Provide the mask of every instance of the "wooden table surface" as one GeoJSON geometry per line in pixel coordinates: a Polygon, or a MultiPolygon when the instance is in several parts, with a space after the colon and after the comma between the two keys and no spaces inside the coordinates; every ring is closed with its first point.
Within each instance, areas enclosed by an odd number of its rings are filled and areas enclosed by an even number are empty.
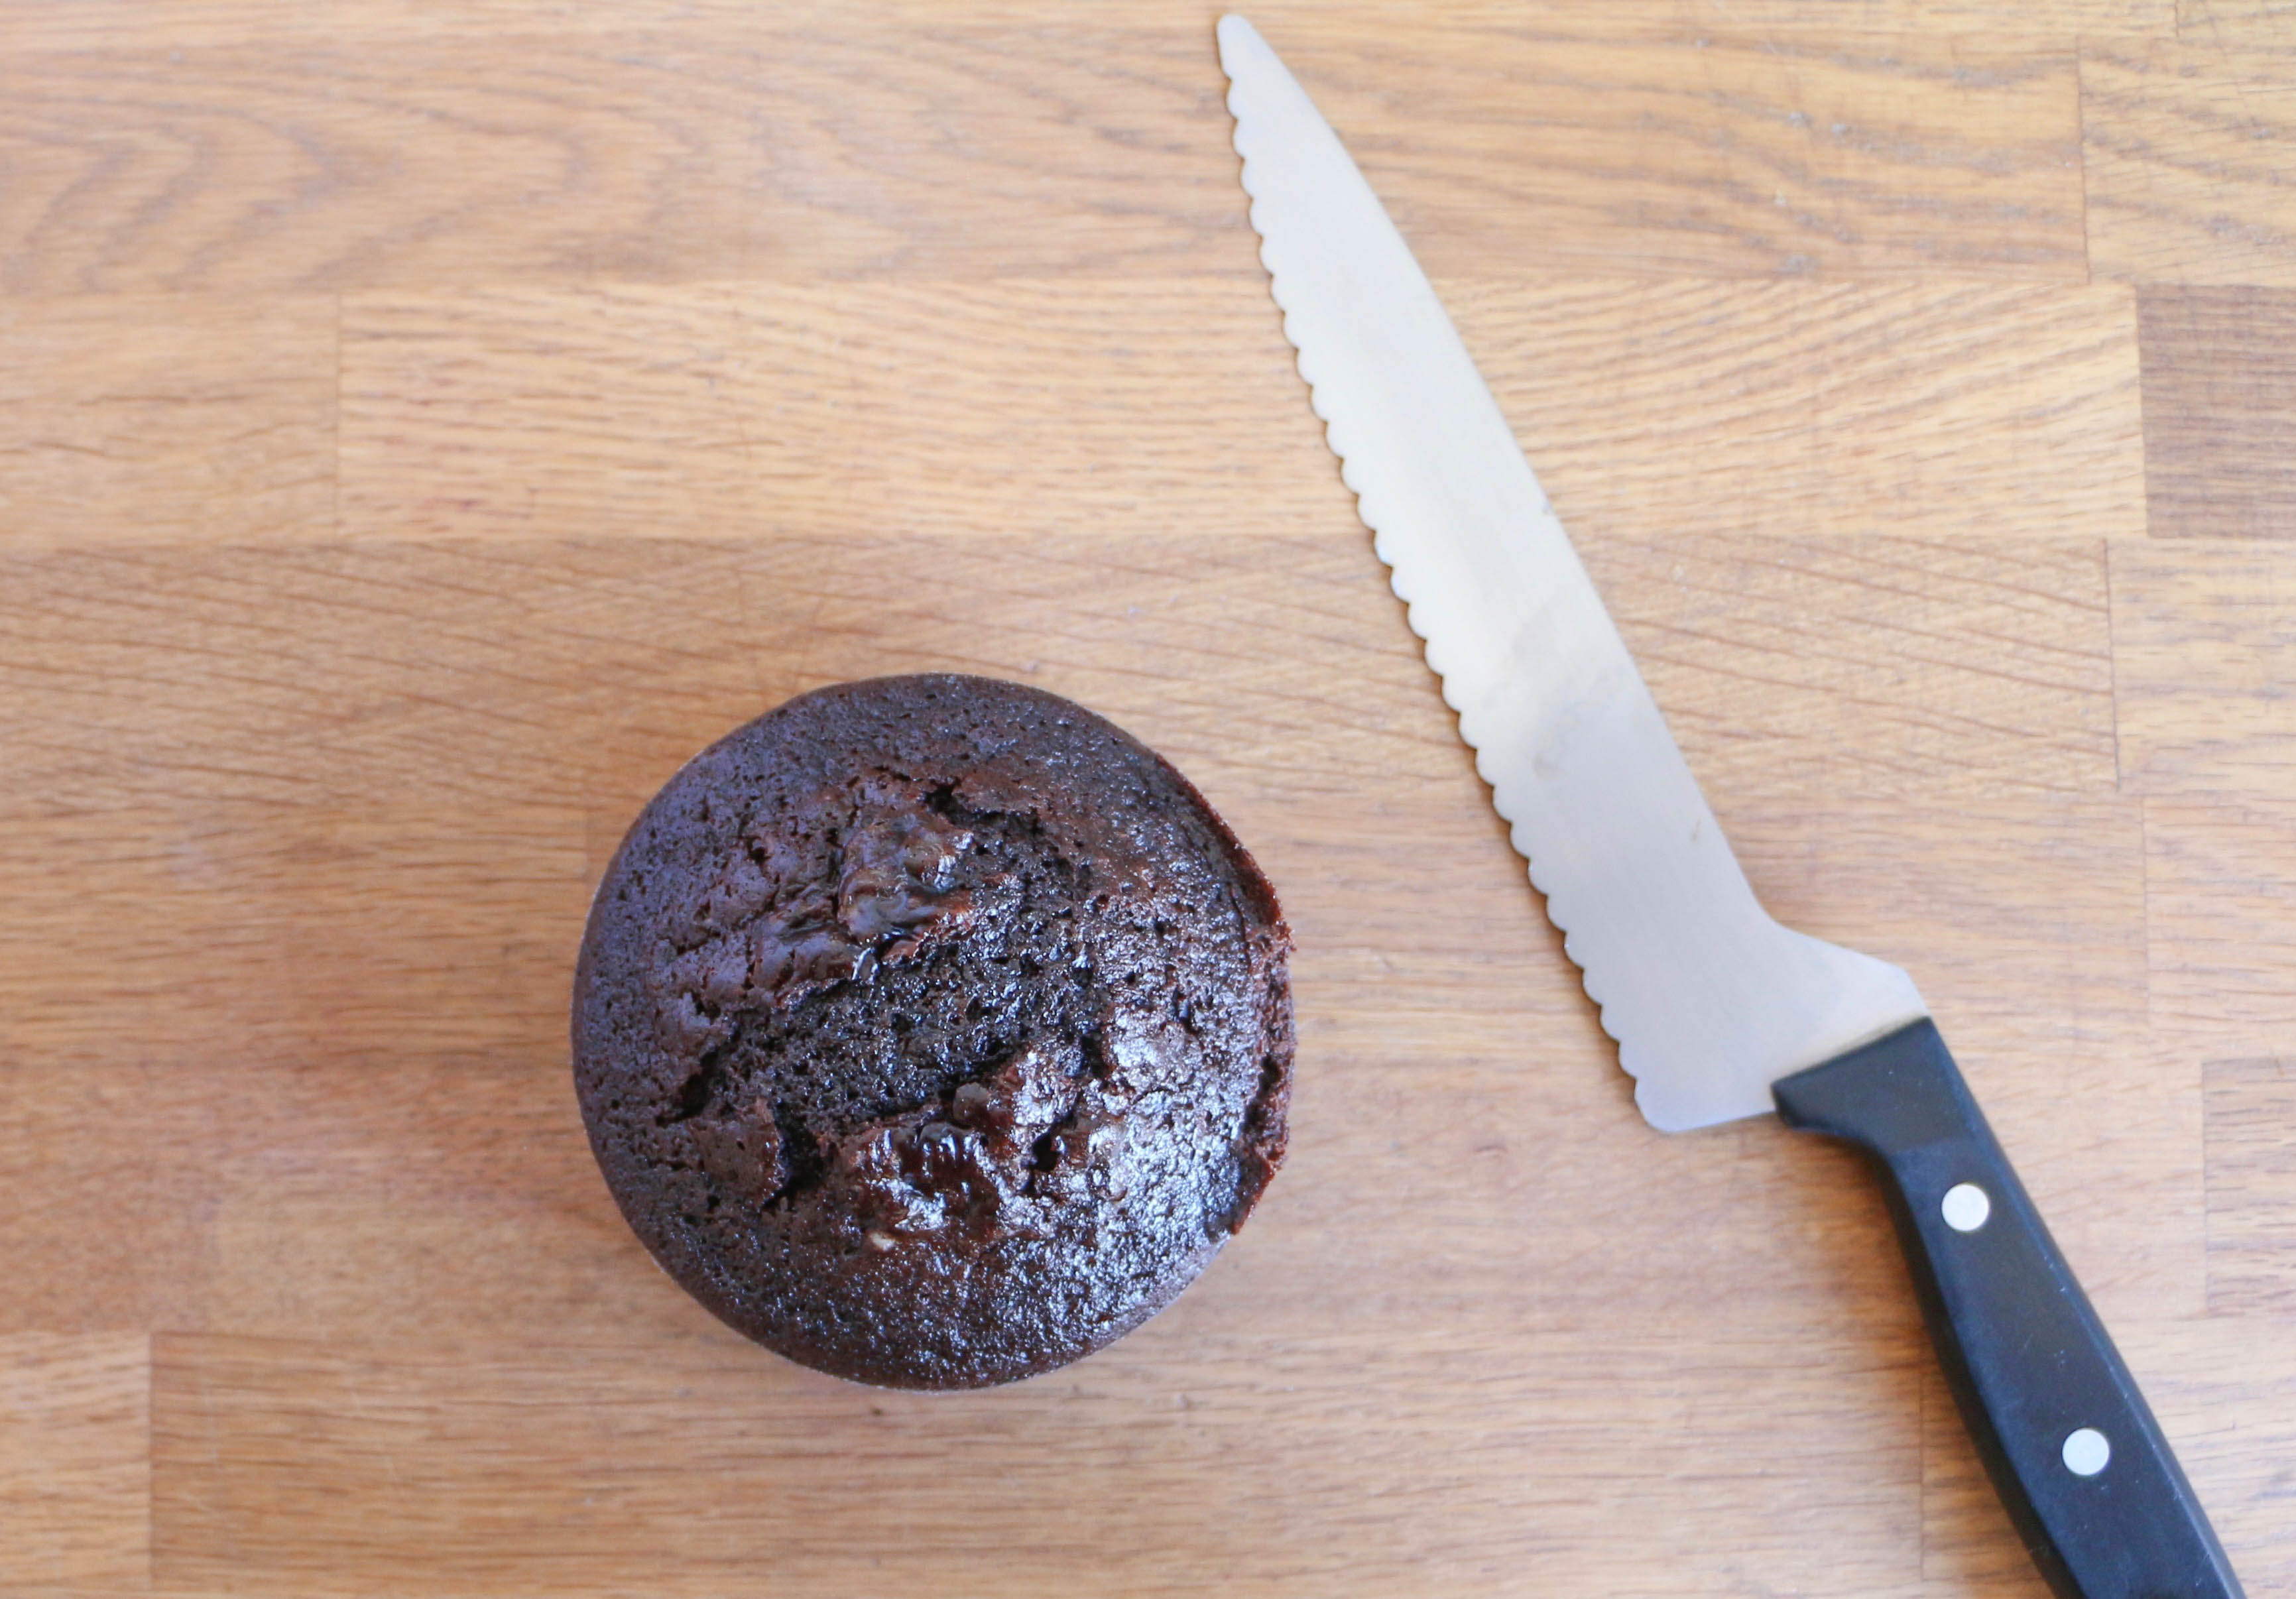
{"type": "MultiPolygon", "coordinates": [[[[1935,1376],[1874,1186],[1847,1154],[1762,1120],[1670,1139],[1648,1130],[1454,733],[1311,417],[1255,260],[1206,6],[504,0],[0,0],[0,1594],[122,1595],[2039,1595],[1935,1376]],[[694,750],[801,688],[923,668],[992,672],[1077,697],[1171,755],[1259,853],[1293,920],[1301,1045],[1292,1157],[1250,1227],[1173,1309],[1098,1357],[1010,1390],[935,1398],[841,1386],[726,1332],[651,1267],[594,1170],[566,1073],[567,986],[589,886],[636,806],[694,750]]],[[[1273,0],[1252,13],[1356,150],[1445,295],[1603,589],[1759,890],[1782,920],[1910,969],[2171,1435],[2254,1596],[2296,1595],[2296,20],[2287,0],[1603,0],[1399,7],[1273,0]]]]}

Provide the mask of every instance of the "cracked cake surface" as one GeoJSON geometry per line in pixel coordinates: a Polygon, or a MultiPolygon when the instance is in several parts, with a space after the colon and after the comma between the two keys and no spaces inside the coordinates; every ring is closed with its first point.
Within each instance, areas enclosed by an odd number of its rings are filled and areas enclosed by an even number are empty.
{"type": "Polygon", "coordinates": [[[1177,771],[1113,725],[1059,697],[998,680],[938,674],[841,684],[799,697],[726,737],[678,772],[635,823],[598,889],[581,954],[572,1015],[575,1084],[600,1168],[630,1225],[670,1275],[732,1326],[794,1360],[855,1381],[918,1389],[984,1386],[1049,1370],[1111,1341],[1168,1303],[1242,1223],[1283,1157],[1293,1043],[1284,927],[1270,886],[1227,828],[1177,771]]]}

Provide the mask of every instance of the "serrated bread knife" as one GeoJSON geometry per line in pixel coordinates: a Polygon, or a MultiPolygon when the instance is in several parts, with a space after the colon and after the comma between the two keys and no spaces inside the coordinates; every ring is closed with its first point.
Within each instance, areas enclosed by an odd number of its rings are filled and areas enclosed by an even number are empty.
{"type": "Polygon", "coordinates": [[[1762,909],[1505,419],[1404,240],[1311,100],[1249,22],[1229,15],[1218,29],[1251,221],[1315,410],[1467,742],[1610,1034],[1651,1124],[1675,1132],[1764,1112],[1862,1146],[1880,1167],[1942,1365],[1994,1481],[2042,1572],[2058,1594],[2095,1599],[2238,1596],[2240,1584],[2156,1421],[1971,1096],[1911,979],[1893,965],[1781,927],[1762,909]]]}

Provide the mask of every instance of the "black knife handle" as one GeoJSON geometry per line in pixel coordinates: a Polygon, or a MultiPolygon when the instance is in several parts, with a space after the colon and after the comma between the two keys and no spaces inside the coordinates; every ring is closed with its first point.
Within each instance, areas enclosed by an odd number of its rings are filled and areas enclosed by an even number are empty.
{"type": "Polygon", "coordinates": [[[2240,1599],[2243,1591],[2198,1500],[2124,1363],[1997,1144],[1933,1023],[1924,1020],[1868,1046],[1775,1083],[1773,1095],[1786,1124],[1848,1140],[1864,1148],[1887,1173],[1890,1207],[1943,1369],[1991,1479],[2042,1575],[2064,1599],[2240,1599]]]}

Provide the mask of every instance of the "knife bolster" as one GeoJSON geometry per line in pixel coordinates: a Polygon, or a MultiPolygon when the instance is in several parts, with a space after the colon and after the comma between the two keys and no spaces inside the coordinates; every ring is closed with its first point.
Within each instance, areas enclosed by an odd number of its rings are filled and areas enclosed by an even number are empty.
{"type": "Polygon", "coordinates": [[[1835,1060],[1779,1079],[1771,1090],[1786,1125],[1848,1140],[1886,1160],[1941,1141],[1989,1130],[1933,1022],[1925,1018],[1835,1060]]]}

